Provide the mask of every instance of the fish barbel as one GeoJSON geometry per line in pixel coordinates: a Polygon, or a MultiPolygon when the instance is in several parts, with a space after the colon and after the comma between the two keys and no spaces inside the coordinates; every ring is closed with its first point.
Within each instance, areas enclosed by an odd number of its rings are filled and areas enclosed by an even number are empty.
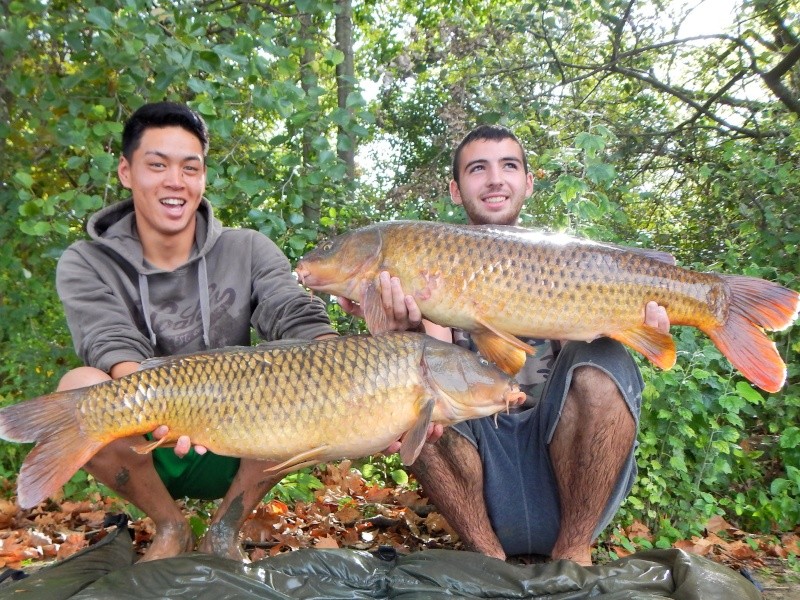
{"type": "Polygon", "coordinates": [[[429,422],[449,424],[472,418],[494,414],[526,398],[509,376],[468,350],[416,333],[389,333],[377,336],[350,336],[307,342],[273,342],[254,347],[230,348],[147,361],[132,375],[76,390],[57,392],[0,409],[0,438],[16,442],[37,442],[24,461],[17,481],[18,503],[28,509],[57,491],[75,472],[108,443],[116,439],[150,432],[161,424],[169,426],[169,437],[152,444],[143,440],[137,451],[146,451],[184,436],[218,454],[269,461],[264,470],[283,474],[313,464],[343,458],[359,458],[385,449],[405,432],[400,453],[405,464],[413,463],[425,441],[429,422]]]}
{"type": "Polygon", "coordinates": [[[660,368],[670,369],[677,359],[673,337],[643,323],[646,302],[653,300],[666,308],[672,325],[689,325],[704,331],[726,357],[747,379],[768,392],[778,392],[786,379],[786,367],[775,346],[762,330],[783,330],[797,319],[800,294],[761,278],[698,272],[676,266],[672,257],[666,253],[628,248],[584,240],[561,234],[545,234],[519,227],[487,225],[475,226],[415,221],[394,221],[359,228],[324,241],[297,263],[298,280],[310,289],[344,297],[361,303],[370,332],[386,329],[378,282],[378,272],[387,271],[400,279],[404,291],[414,297],[425,318],[437,324],[468,330],[481,353],[511,375],[517,372],[533,349],[518,337],[590,341],[604,335],[617,340],[638,351],[660,368]]]}

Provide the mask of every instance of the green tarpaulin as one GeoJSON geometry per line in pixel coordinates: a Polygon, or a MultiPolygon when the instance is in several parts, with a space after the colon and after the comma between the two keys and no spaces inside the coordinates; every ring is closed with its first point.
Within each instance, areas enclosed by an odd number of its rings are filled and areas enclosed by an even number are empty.
{"type": "Polygon", "coordinates": [[[606,565],[583,568],[567,560],[526,566],[513,565],[475,553],[446,550],[429,550],[401,556],[389,551],[384,558],[365,552],[349,550],[299,550],[248,564],[197,553],[135,565],[132,544],[126,528],[118,528],[96,545],[19,580],[8,578],[0,584],[0,599],[83,600],[95,599],[136,600],[172,598],[205,600],[242,599],[428,599],[447,598],[550,599],[603,599],[758,600],[762,596],[751,582],[727,567],[679,550],[657,550],[641,552],[606,565]]]}

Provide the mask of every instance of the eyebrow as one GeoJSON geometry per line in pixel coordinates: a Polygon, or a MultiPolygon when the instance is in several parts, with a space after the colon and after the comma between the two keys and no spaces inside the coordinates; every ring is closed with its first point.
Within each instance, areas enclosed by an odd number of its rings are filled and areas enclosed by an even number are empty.
{"type": "MultiPolygon", "coordinates": [[[[508,162],[513,162],[522,165],[523,163],[521,159],[515,156],[510,156],[506,157],[502,157],[496,161],[501,163],[508,162]]],[[[490,161],[487,159],[480,158],[482,159],[476,159],[469,162],[464,165],[464,171],[474,165],[481,164],[488,164],[490,161]]]]}
{"type": "MultiPolygon", "coordinates": [[[[149,150],[145,151],[145,155],[154,155],[164,159],[168,159],[173,158],[166,153],[156,150],[149,150]]],[[[203,161],[202,156],[195,154],[185,155],[181,160],[181,162],[192,161],[196,160],[202,163],[203,161]]]]}

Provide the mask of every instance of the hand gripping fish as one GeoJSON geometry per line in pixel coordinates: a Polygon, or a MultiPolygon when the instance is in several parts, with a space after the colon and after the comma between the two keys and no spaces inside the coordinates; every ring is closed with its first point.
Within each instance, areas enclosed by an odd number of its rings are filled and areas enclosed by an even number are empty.
{"type": "Polygon", "coordinates": [[[297,263],[296,271],[301,282],[311,289],[361,302],[370,331],[379,332],[385,327],[377,283],[380,270],[400,278],[404,290],[415,298],[425,318],[435,323],[469,331],[482,355],[510,374],[516,374],[533,349],[516,337],[590,341],[601,336],[614,338],[641,353],[660,368],[670,369],[677,359],[673,337],[643,323],[645,303],[653,300],[666,307],[672,325],[689,325],[704,331],[734,366],[751,382],[770,393],[780,390],[786,378],[786,366],[764,330],[783,330],[797,319],[800,294],[770,281],[750,277],[697,272],[676,266],[671,255],[593,242],[559,234],[544,234],[520,227],[455,225],[435,222],[399,221],[381,223],[357,229],[325,241],[297,263]]]}
{"type": "Polygon", "coordinates": [[[163,423],[170,428],[169,438],[153,444],[143,439],[138,451],[148,451],[162,442],[173,443],[182,435],[218,454],[264,460],[271,473],[284,473],[325,461],[366,456],[384,449],[406,432],[400,452],[404,464],[413,463],[422,448],[430,421],[446,424],[493,414],[524,401],[525,396],[510,377],[471,352],[417,333],[389,333],[377,336],[349,336],[309,342],[273,342],[254,347],[232,348],[148,361],[132,375],[77,390],[57,392],[0,409],[0,438],[16,442],[37,442],[24,461],[17,482],[18,504],[28,509],[57,491],[74,473],[108,443],[116,439],[150,432],[163,423]]]}

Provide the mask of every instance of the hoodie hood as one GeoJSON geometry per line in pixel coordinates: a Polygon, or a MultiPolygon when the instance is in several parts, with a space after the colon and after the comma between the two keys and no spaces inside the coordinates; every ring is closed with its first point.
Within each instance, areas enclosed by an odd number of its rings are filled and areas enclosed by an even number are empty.
{"type": "MultiPolygon", "coordinates": [[[[92,216],[87,224],[87,232],[94,241],[117,254],[127,262],[140,274],[149,275],[165,272],[148,264],[144,261],[141,243],[136,229],[133,200],[128,199],[109,206],[99,211],[92,216]]],[[[207,254],[217,241],[222,231],[222,224],[213,217],[213,212],[210,204],[204,197],[198,207],[195,246],[187,264],[198,261],[207,254]]]]}
{"type": "MultiPolygon", "coordinates": [[[[112,251],[135,269],[138,274],[138,282],[143,314],[151,342],[154,347],[157,343],[157,338],[152,326],[148,276],[166,272],[162,269],[154,267],[144,260],[141,242],[136,227],[134,206],[132,198],[114,204],[99,211],[92,216],[87,224],[87,232],[92,239],[102,246],[112,251]]],[[[184,267],[195,264],[197,269],[198,293],[201,312],[203,339],[206,348],[210,348],[210,304],[206,256],[219,238],[222,231],[222,224],[213,217],[213,213],[210,203],[203,197],[196,213],[195,245],[187,262],[184,267]]]]}

